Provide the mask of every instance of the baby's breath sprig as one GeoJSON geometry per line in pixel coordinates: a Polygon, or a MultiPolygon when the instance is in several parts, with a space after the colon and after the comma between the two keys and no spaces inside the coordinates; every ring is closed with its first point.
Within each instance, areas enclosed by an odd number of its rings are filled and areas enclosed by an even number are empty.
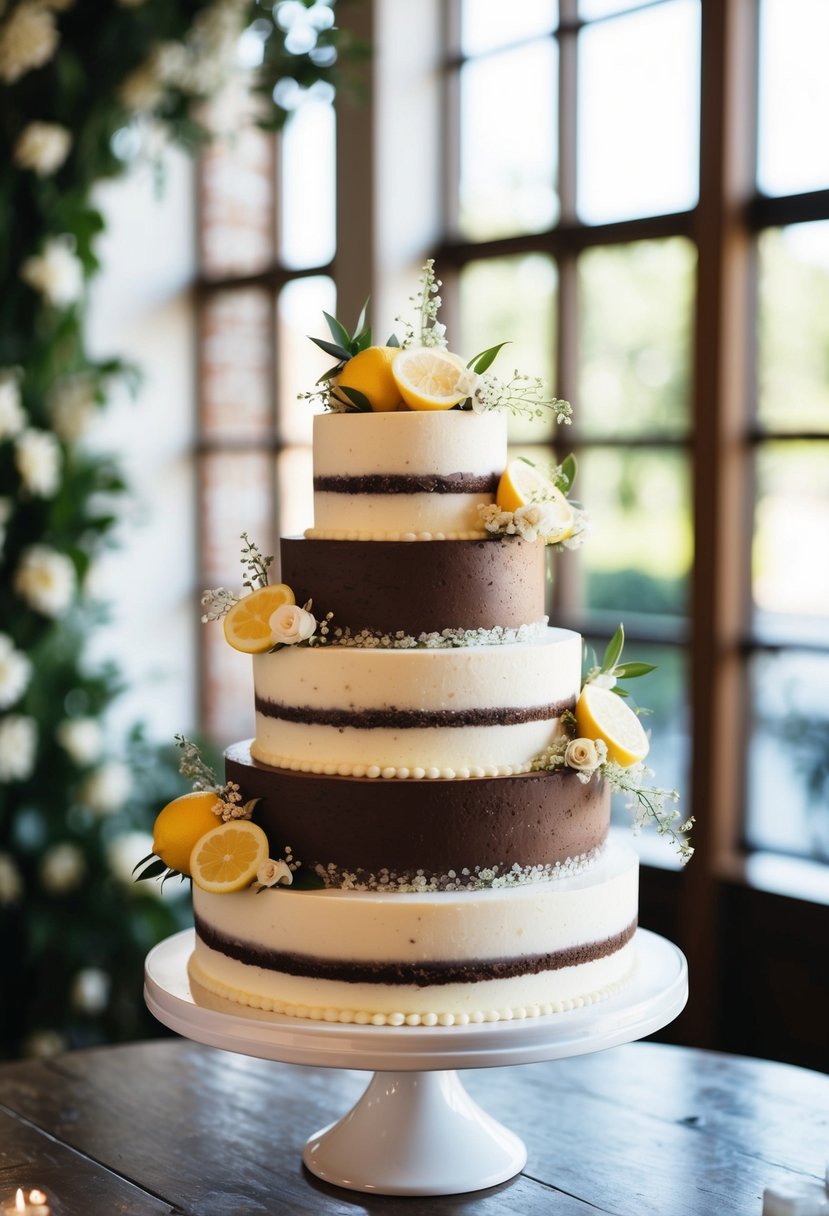
{"type": "Polygon", "coordinates": [[[241,561],[245,574],[243,578],[243,585],[252,591],[267,586],[269,581],[268,570],[274,559],[273,555],[263,555],[260,549],[249,537],[247,532],[242,532],[241,537],[244,543],[241,553],[241,561]]]}
{"type": "Polygon", "coordinates": [[[515,416],[541,420],[552,413],[557,423],[570,425],[572,418],[572,407],[568,401],[547,396],[543,380],[539,377],[532,377],[515,369],[510,380],[504,381],[489,372],[480,375],[471,398],[471,409],[478,414],[495,409],[506,409],[515,416]]]}
{"type": "Polygon", "coordinates": [[[218,795],[219,785],[215,772],[201,757],[198,746],[181,734],[176,734],[174,738],[177,746],[181,749],[182,754],[179,760],[179,773],[184,777],[192,782],[193,791],[205,791],[216,790],[218,795]]]}
{"type": "Polygon", "coordinates": [[[613,792],[627,795],[625,807],[632,814],[634,834],[638,834],[649,821],[654,823],[658,834],[667,837],[675,848],[683,866],[691,859],[694,849],[687,837],[695,821],[693,815],[682,822],[679,810],[666,804],[679,802],[678,790],[645,785],[642,780],[648,771],[642,763],[626,768],[612,762],[606,762],[601,768],[601,773],[613,792]]]}

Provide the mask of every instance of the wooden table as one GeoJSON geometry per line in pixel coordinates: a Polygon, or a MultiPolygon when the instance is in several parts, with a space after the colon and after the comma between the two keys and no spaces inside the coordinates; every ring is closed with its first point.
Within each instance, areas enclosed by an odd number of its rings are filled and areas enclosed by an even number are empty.
{"type": "Polygon", "coordinates": [[[464,1086],[486,1110],[525,1139],[530,1158],[524,1172],[512,1181],[487,1191],[445,1198],[390,1198],[330,1188],[303,1170],[301,1152],[308,1136],[349,1109],[368,1083],[369,1074],[279,1064],[230,1054],[177,1038],[63,1054],[51,1060],[0,1064],[0,1206],[19,1184],[44,1187],[53,1199],[56,1216],[183,1216],[396,1214],[434,1216],[452,1213],[582,1216],[599,1212],[630,1216],[761,1216],[763,1189],[801,1178],[822,1179],[829,1152],[829,1077],[785,1065],[645,1042],[560,1061],[463,1073],[464,1086]]]}

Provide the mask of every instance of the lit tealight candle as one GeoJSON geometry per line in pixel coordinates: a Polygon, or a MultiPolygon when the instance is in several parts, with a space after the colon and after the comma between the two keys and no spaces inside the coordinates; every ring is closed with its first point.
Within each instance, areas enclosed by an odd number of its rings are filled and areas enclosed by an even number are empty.
{"type": "Polygon", "coordinates": [[[51,1216],[51,1208],[46,1194],[41,1190],[36,1188],[31,1190],[26,1194],[22,1188],[18,1188],[16,1192],[14,1202],[5,1206],[3,1210],[5,1216],[51,1216]]]}

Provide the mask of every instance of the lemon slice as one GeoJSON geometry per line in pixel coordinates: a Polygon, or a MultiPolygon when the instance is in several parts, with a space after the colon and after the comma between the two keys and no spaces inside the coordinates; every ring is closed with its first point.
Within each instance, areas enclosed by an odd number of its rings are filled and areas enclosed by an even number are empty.
{"type": "Polygon", "coordinates": [[[392,364],[392,373],[403,401],[413,410],[441,410],[448,409],[469,396],[470,373],[460,356],[436,348],[414,347],[401,350],[392,364]]]}
{"type": "Polygon", "coordinates": [[[225,638],[232,647],[240,651],[252,654],[265,652],[273,647],[277,640],[270,627],[270,619],[275,610],[284,604],[295,604],[295,598],[292,589],[284,584],[273,584],[255,590],[235,603],[224,618],[224,628],[225,638]]]}
{"type": "Polygon", "coordinates": [[[212,809],[220,799],[217,791],[197,791],[180,796],[168,803],[156,817],[153,832],[153,852],[171,869],[185,875],[190,876],[190,857],[194,846],[204,835],[214,829],[218,820],[212,809]]]}
{"type": "Polygon", "coordinates": [[[623,699],[611,690],[589,682],[583,689],[576,705],[575,714],[579,735],[587,738],[604,740],[608,750],[608,759],[627,768],[645,758],[649,750],[649,740],[640,720],[623,699]]]}
{"type": "Polygon", "coordinates": [[[373,412],[389,412],[397,409],[401,402],[401,394],[392,371],[392,365],[399,353],[399,347],[371,346],[360,352],[347,361],[334,382],[343,397],[347,398],[348,394],[343,392],[344,387],[357,391],[369,401],[373,412]]]}
{"type": "Polygon", "coordinates": [[[201,889],[213,893],[222,894],[237,891],[248,885],[254,880],[259,869],[268,858],[269,846],[266,834],[260,827],[247,820],[235,820],[215,827],[198,841],[192,851],[190,859],[190,870],[193,880],[201,889]]]}
{"type": "Polygon", "coordinates": [[[514,511],[523,506],[543,503],[549,510],[552,526],[545,536],[546,543],[557,543],[569,537],[573,530],[575,519],[574,511],[564,495],[550,479],[535,466],[520,459],[513,459],[500,478],[495,501],[502,511],[514,511]]]}

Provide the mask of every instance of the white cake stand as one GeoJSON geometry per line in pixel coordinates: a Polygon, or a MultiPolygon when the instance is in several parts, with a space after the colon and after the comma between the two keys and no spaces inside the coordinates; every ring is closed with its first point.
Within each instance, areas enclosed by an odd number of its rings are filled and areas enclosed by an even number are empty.
{"type": "Polygon", "coordinates": [[[484,1112],[465,1091],[455,1070],[529,1063],[590,1053],[640,1039],[672,1021],[684,1007],[688,994],[687,967],[683,953],[669,941],[642,929],[636,933],[638,965],[632,982],[612,998],[565,1013],[529,1019],[448,1027],[381,1027],[309,1021],[248,1009],[214,996],[190,981],[186,966],[194,944],[194,930],[186,930],[160,943],[148,955],[145,966],[145,1000],[152,1015],[175,1032],[207,1045],[252,1056],[295,1064],[371,1070],[376,1073],[363,1095],[347,1114],[309,1137],[302,1157],[308,1169],[326,1182],[355,1190],[393,1195],[445,1195],[473,1191],[502,1183],[521,1171],[528,1157],[523,1141],[484,1112]]]}

